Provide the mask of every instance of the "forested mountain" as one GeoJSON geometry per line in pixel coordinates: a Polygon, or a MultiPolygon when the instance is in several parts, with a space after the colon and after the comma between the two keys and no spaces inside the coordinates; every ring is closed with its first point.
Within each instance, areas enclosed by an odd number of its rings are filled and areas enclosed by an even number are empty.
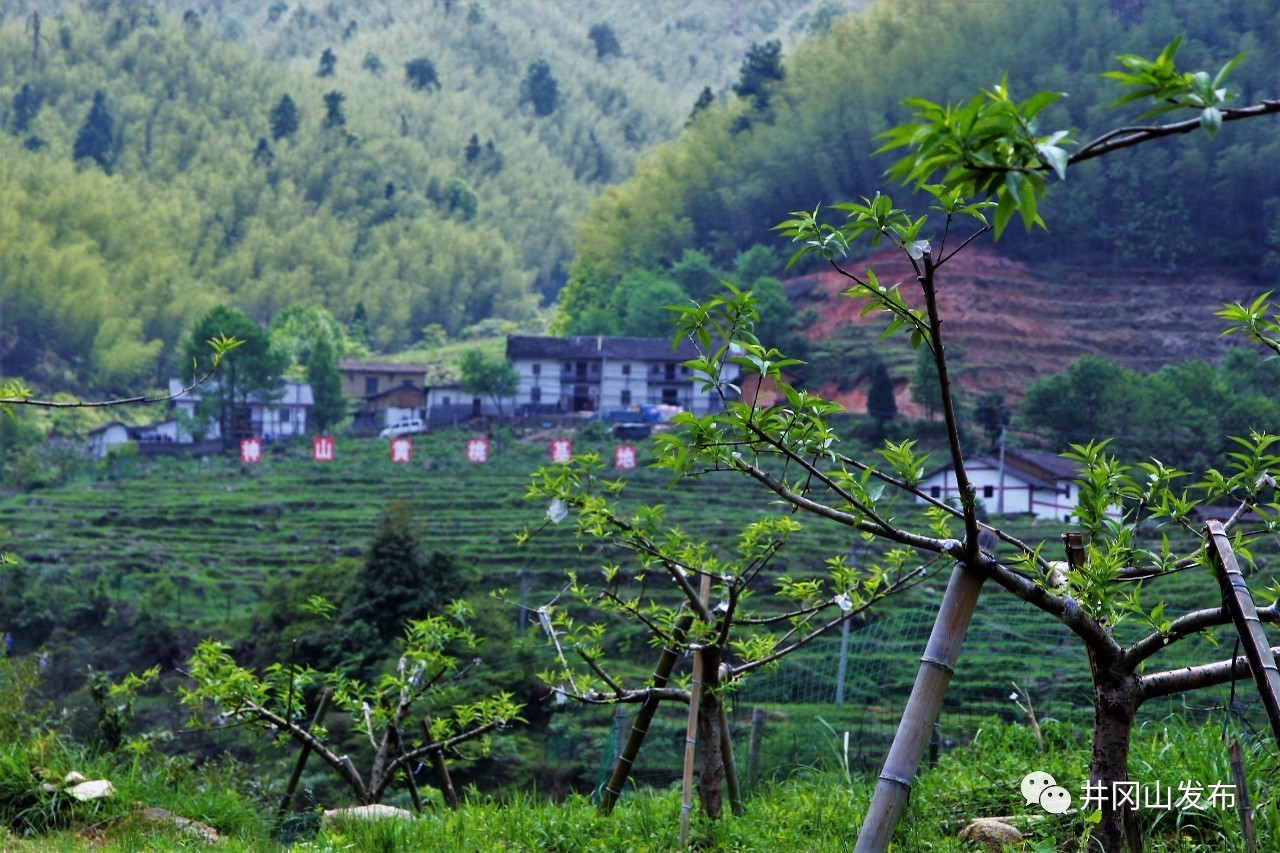
{"type": "Polygon", "coordinates": [[[389,350],[409,344],[434,323],[452,334],[486,317],[527,318],[558,286],[572,252],[574,224],[601,185],[627,177],[638,155],[679,131],[703,87],[726,93],[750,45],[776,38],[789,45],[858,3],[809,0],[704,5],[585,2],[286,3],[228,2],[153,4],[128,0],[33,3],[0,1],[0,218],[0,363],[4,375],[105,394],[159,381],[170,371],[182,331],[213,304],[225,301],[262,323],[290,303],[322,304],[347,323],[363,305],[375,348],[389,350]]]}
{"type": "MultiPolygon", "coordinates": [[[[636,269],[671,271],[691,248],[709,253],[712,263],[728,269],[739,252],[757,243],[781,248],[770,227],[792,211],[868,196],[886,185],[884,175],[893,155],[874,156],[876,134],[909,117],[906,96],[951,103],[993,86],[1007,74],[1013,97],[1023,100],[1040,90],[1066,91],[1070,95],[1041,114],[1041,130],[1077,128],[1081,141],[1138,113],[1108,106],[1122,92],[1099,72],[1119,67],[1113,57],[1121,52],[1152,56],[1179,34],[1185,34],[1178,57],[1182,68],[1215,71],[1232,56],[1248,54],[1229,79],[1245,102],[1280,95],[1280,6],[1263,0],[1076,0],[1040,3],[975,3],[962,0],[895,0],[834,22],[830,32],[797,46],[750,97],[732,99],[702,111],[682,136],[639,164],[634,178],[601,194],[584,220],[571,282],[562,295],[561,327],[588,334],[622,278],[636,269]]],[[[1173,269],[1204,265],[1253,267],[1280,262],[1280,168],[1280,129],[1273,120],[1228,125],[1215,139],[1202,134],[1172,139],[1074,169],[1041,208],[1051,233],[1028,238],[1011,227],[999,250],[1033,262],[1173,269]]]]}

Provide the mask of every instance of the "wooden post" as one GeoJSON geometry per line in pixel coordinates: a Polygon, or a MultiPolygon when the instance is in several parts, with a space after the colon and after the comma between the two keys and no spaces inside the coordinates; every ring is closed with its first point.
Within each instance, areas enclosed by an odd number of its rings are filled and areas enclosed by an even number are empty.
{"type": "MultiPolygon", "coordinates": [[[[310,745],[304,744],[301,748],[292,772],[286,784],[285,792],[277,809],[274,822],[275,830],[279,829],[285,814],[291,806],[295,790],[299,782],[311,750],[310,745]]],[[[308,730],[312,730],[321,724],[325,716],[332,697],[332,690],[326,688],[322,693],[308,730]]]]}
{"type": "Polygon", "coordinates": [[[1276,739],[1280,744],[1280,673],[1248,588],[1235,558],[1227,532],[1221,522],[1212,519],[1206,524],[1211,558],[1216,568],[1224,602],[1235,626],[1276,739]]]}
{"type": "MultiPolygon", "coordinates": [[[[429,752],[430,758],[445,804],[450,809],[455,811],[458,807],[458,799],[441,749],[429,752]]],[[[435,742],[431,729],[431,721],[429,716],[424,716],[420,723],[425,745],[429,746],[435,742]]]]}
{"type": "MultiPolygon", "coordinates": [[[[686,734],[679,836],[680,846],[686,847],[691,818],[694,765],[698,715],[701,702],[703,676],[704,656],[701,647],[695,647],[693,669],[690,690],[690,706],[686,734]]],[[[702,574],[700,584],[699,597],[705,606],[709,598],[710,588],[710,575],[702,574]]]]}
{"type": "Polygon", "coordinates": [[[984,580],[982,576],[969,570],[963,563],[956,563],[944,595],[908,703],[876,786],[856,842],[855,853],[882,853],[888,849],[895,828],[905,806],[930,735],[937,720],[949,682],[984,580]]]}

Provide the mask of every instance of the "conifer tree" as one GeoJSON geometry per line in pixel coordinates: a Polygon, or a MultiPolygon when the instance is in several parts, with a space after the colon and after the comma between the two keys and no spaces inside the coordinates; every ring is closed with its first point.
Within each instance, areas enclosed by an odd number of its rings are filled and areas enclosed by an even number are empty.
{"type": "Polygon", "coordinates": [[[734,92],[742,98],[753,98],[756,110],[764,110],[768,105],[769,96],[773,85],[785,77],[781,64],[781,42],[775,39],[762,44],[752,44],[740,68],[740,79],[733,87],[734,92]]]}
{"type": "Polygon", "coordinates": [[[529,64],[526,75],[521,84],[520,103],[532,103],[536,115],[541,117],[549,115],[554,112],[558,104],[558,84],[550,72],[550,66],[545,60],[539,59],[529,64]]]}
{"type": "Polygon", "coordinates": [[[14,135],[20,135],[28,130],[31,122],[38,112],[42,103],[42,97],[32,89],[28,83],[24,83],[13,98],[13,117],[11,125],[11,129],[14,135]]]}
{"type": "Polygon", "coordinates": [[[588,34],[595,46],[597,59],[602,59],[609,56],[621,56],[621,50],[620,45],[612,28],[607,23],[597,23],[591,27],[588,34]]]}
{"type": "Polygon", "coordinates": [[[342,103],[345,99],[345,95],[337,91],[332,91],[324,95],[324,101],[326,108],[326,113],[324,124],[326,128],[344,126],[346,122],[345,115],[342,109],[342,103]]]}
{"type": "Polygon", "coordinates": [[[869,381],[867,400],[867,414],[876,421],[881,423],[895,418],[898,412],[894,395],[893,383],[883,362],[876,358],[871,363],[867,370],[869,381]]]}
{"type": "Polygon", "coordinates": [[[270,165],[274,158],[274,154],[268,142],[265,137],[260,137],[253,153],[253,160],[256,165],[270,165]]]}
{"type": "Polygon", "coordinates": [[[110,174],[114,153],[114,140],[113,120],[106,103],[105,94],[99,90],[95,92],[93,103],[77,135],[73,149],[74,159],[79,160],[87,158],[92,159],[106,172],[110,174]]]}
{"type": "Polygon", "coordinates": [[[710,87],[706,86],[701,92],[694,105],[689,116],[689,121],[692,122],[699,113],[711,106],[715,103],[715,96],[710,87]]]}
{"type": "Polygon", "coordinates": [[[270,113],[272,140],[275,141],[292,136],[297,130],[299,123],[299,114],[295,103],[289,95],[285,93],[270,113]]]}
{"type": "Polygon", "coordinates": [[[347,403],[342,391],[341,378],[338,371],[335,352],[327,336],[322,334],[317,336],[307,362],[307,381],[312,389],[313,401],[311,418],[315,431],[323,432],[341,424],[347,416],[347,403]]]}
{"type": "Polygon", "coordinates": [[[317,76],[322,78],[332,76],[335,70],[337,58],[330,48],[326,48],[322,53],[319,62],[319,67],[317,72],[317,76]]]}
{"type": "Polygon", "coordinates": [[[435,66],[428,57],[416,57],[405,64],[406,81],[414,90],[434,89],[439,90],[441,86],[435,66]]]}

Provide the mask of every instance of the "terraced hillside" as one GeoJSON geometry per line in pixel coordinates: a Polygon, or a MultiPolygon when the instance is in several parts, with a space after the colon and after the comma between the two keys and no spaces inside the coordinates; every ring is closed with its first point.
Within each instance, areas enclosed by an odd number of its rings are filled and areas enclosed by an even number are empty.
{"type": "MultiPolygon", "coordinates": [[[[950,260],[938,275],[940,307],[949,341],[960,345],[959,384],[978,393],[999,392],[1015,403],[1033,380],[1058,372],[1084,354],[1096,354],[1143,374],[1184,359],[1216,359],[1230,346],[1244,341],[1219,338],[1222,324],[1212,315],[1226,302],[1250,300],[1270,287],[1245,275],[1210,269],[1131,270],[1121,279],[1113,272],[1092,272],[1081,268],[1033,269],[985,249],[969,249],[950,260]]],[[[816,320],[805,332],[813,340],[826,338],[845,327],[881,352],[895,374],[899,411],[919,417],[919,408],[911,401],[905,377],[912,359],[906,345],[877,340],[885,322],[875,313],[858,317],[863,302],[839,295],[852,283],[830,270],[790,280],[786,291],[798,310],[816,308],[816,320]]],[[[912,290],[915,273],[902,254],[885,252],[848,265],[856,273],[871,265],[885,286],[903,281],[902,291],[908,302],[921,308],[918,293],[912,290]]],[[[820,391],[839,400],[852,412],[865,412],[865,388],[842,393],[830,382],[820,391]]]]}
{"type": "MultiPolygon", "coordinates": [[[[465,434],[458,432],[417,438],[412,465],[390,463],[386,441],[339,439],[334,463],[312,462],[309,446],[276,447],[258,466],[227,459],[126,459],[95,477],[54,490],[11,496],[0,502],[0,524],[7,532],[6,547],[46,580],[75,589],[105,580],[110,599],[126,607],[135,606],[163,578],[177,587],[170,608],[195,630],[213,629],[254,601],[267,577],[340,557],[361,557],[382,507],[391,500],[407,501],[417,509],[426,549],[454,552],[474,565],[484,587],[515,586],[521,570],[527,567],[532,600],[562,587],[565,568],[591,569],[607,560],[603,554],[579,550],[569,525],[548,526],[527,545],[516,547],[515,533],[542,521],[546,508],[523,499],[530,472],[548,459],[545,439],[495,443],[489,465],[465,462],[465,434]]],[[[669,503],[667,521],[731,547],[735,530],[752,512],[773,512],[759,491],[711,478],[683,483],[677,496],[667,491],[668,475],[642,467],[626,475],[628,502],[669,503]]],[[[850,548],[848,532],[833,525],[811,524],[798,537],[780,569],[800,571],[818,569],[826,556],[850,548]]],[[[578,442],[575,452],[612,451],[612,445],[578,442]]]]}

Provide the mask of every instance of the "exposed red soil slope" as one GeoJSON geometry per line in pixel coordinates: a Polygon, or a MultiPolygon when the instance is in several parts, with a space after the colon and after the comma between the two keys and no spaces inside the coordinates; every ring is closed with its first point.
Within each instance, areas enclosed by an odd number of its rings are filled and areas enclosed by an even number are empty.
{"type": "MultiPolygon", "coordinates": [[[[1211,269],[1169,271],[1133,270],[1097,272],[1075,268],[1032,269],[988,250],[969,248],[947,262],[936,274],[945,341],[959,343],[964,356],[956,381],[976,393],[999,392],[1014,405],[1031,381],[1060,371],[1083,354],[1094,354],[1147,374],[1165,364],[1192,358],[1214,360],[1231,345],[1247,343],[1242,337],[1221,338],[1222,322],[1213,315],[1224,303],[1250,300],[1267,288],[1245,276],[1211,269]]],[[[884,328],[887,316],[877,311],[859,318],[863,302],[840,295],[852,282],[831,270],[788,280],[786,290],[797,311],[816,307],[817,319],[805,333],[813,340],[828,338],[841,324],[864,324],[869,331],[884,328]]],[[[899,252],[883,252],[848,266],[860,275],[870,265],[883,286],[902,282],[901,291],[909,305],[924,307],[910,262],[899,252]]],[[[855,412],[865,411],[865,389],[859,387],[840,394],[830,382],[817,389],[855,412]]],[[[905,382],[896,382],[899,407],[906,414],[918,415],[905,382]]]]}

